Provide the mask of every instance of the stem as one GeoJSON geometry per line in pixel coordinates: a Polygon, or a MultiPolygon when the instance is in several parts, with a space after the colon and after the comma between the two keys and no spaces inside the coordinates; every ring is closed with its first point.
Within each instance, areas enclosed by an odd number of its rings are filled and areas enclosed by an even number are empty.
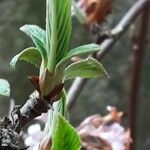
{"type": "MultiPolygon", "coordinates": [[[[148,27],[149,21],[150,7],[150,3],[148,3],[143,9],[142,16],[141,14],[140,21],[140,25],[139,32],[137,36],[136,40],[134,44],[134,57],[132,69],[131,80],[130,85],[129,102],[130,105],[129,110],[129,124],[131,131],[131,137],[133,141],[130,146],[130,149],[132,150],[136,150],[137,144],[137,124],[138,110],[138,106],[139,102],[138,99],[140,87],[140,77],[142,69],[143,60],[144,56],[144,49],[146,44],[146,38],[148,27]]],[[[139,25],[139,22],[138,23],[139,25]]]]}
{"type": "Polygon", "coordinates": [[[76,79],[75,79],[67,94],[67,106],[69,111],[72,109],[77,99],[80,94],[80,92],[83,90],[85,83],[86,85],[87,79],[84,79],[78,78],[76,79]]]}

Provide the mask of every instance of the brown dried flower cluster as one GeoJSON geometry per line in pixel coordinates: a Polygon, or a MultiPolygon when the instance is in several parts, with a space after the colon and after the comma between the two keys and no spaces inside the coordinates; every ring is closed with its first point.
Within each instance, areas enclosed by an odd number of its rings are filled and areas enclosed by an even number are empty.
{"type": "Polygon", "coordinates": [[[110,14],[112,10],[112,1],[114,0],[79,0],[78,3],[80,7],[85,13],[87,17],[87,24],[88,24],[91,25],[89,24],[99,23],[103,22],[108,14],[110,14]]]}
{"type": "Polygon", "coordinates": [[[120,125],[121,117],[123,114],[122,112],[118,112],[116,108],[108,106],[107,109],[109,112],[107,116],[102,117],[99,115],[94,115],[87,118],[81,123],[77,129],[78,132],[81,137],[82,143],[82,149],[85,150],[125,150],[129,150],[129,146],[131,142],[130,134],[130,130],[126,130],[120,125]]]}

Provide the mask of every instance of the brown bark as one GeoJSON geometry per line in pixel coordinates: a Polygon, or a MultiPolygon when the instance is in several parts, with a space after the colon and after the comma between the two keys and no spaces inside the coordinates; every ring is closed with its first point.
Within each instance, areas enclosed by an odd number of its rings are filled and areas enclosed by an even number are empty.
{"type": "Polygon", "coordinates": [[[137,23],[138,23],[137,26],[139,28],[139,32],[137,36],[136,38],[135,36],[135,42],[133,47],[134,53],[134,57],[133,61],[131,78],[129,96],[129,124],[131,131],[131,137],[133,141],[130,146],[130,150],[136,150],[137,144],[137,128],[138,108],[139,101],[140,83],[140,79],[142,68],[143,61],[144,57],[144,50],[146,46],[146,38],[149,21],[150,7],[150,3],[147,3],[147,4],[143,9],[140,19],[137,23]]]}

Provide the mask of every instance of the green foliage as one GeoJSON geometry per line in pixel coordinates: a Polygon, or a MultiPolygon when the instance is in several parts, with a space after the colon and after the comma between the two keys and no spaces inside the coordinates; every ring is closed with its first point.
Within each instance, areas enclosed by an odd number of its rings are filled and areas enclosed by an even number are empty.
{"type": "Polygon", "coordinates": [[[80,139],[76,131],[73,126],[71,126],[67,120],[65,118],[58,114],[57,117],[56,125],[53,136],[52,146],[52,150],[80,150],[80,139]]]}
{"type": "Polygon", "coordinates": [[[7,80],[3,79],[0,79],[0,95],[6,96],[10,96],[10,86],[7,80]]]}
{"type": "Polygon", "coordinates": [[[92,53],[97,52],[101,50],[101,47],[99,45],[95,44],[88,44],[86,45],[80,46],[69,51],[67,53],[63,58],[58,64],[57,67],[60,65],[60,66],[66,64],[70,58],[77,56],[79,56],[92,53]]]}
{"type": "Polygon", "coordinates": [[[42,57],[43,61],[45,61],[46,64],[47,58],[46,50],[45,48],[46,42],[46,38],[45,31],[39,27],[35,25],[25,25],[21,27],[20,30],[27,34],[33,41],[42,57]]]}
{"type": "Polygon", "coordinates": [[[31,48],[28,48],[24,50],[20,53],[13,57],[13,58],[10,63],[11,67],[14,68],[16,67],[16,63],[20,60],[23,60],[29,62],[37,67],[41,66],[40,65],[41,60],[41,56],[37,49],[33,47],[29,47],[31,48]]]}
{"type": "Polygon", "coordinates": [[[64,116],[66,115],[66,107],[67,95],[65,89],[63,89],[61,98],[58,103],[57,105],[57,109],[60,114],[64,116]]]}
{"type": "Polygon", "coordinates": [[[56,65],[62,58],[68,49],[69,42],[70,42],[71,24],[71,1],[69,0],[47,0],[47,8],[46,27],[46,48],[48,55],[49,59],[48,60],[48,66],[47,66],[49,71],[52,72],[54,71],[56,65]]]}
{"type": "Polygon", "coordinates": [[[74,128],[68,123],[62,115],[66,116],[65,115],[66,111],[66,95],[65,91],[58,91],[57,95],[54,94],[58,89],[58,85],[62,85],[65,80],[74,78],[78,77],[87,78],[99,77],[107,73],[101,64],[93,58],[89,58],[72,64],[68,66],[68,61],[73,57],[96,52],[100,50],[100,46],[96,44],[90,44],[84,45],[68,51],[69,41],[70,43],[71,25],[71,0],[47,0],[46,7],[46,32],[38,26],[34,25],[25,25],[20,29],[28,35],[29,35],[35,44],[36,48],[28,48],[23,51],[19,54],[14,57],[11,62],[11,66],[15,67],[16,63],[20,60],[25,60],[37,66],[40,65],[39,76],[39,84],[41,97],[47,96],[52,93],[54,97],[51,98],[53,104],[54,111],[50,111],[49,116],[47,127],[47,133],[52,139],[52,150],[80,150],[80,140],[78,135],[74,128]],[[61,112],[61,115],[57,114],[61,112]],[[42,58],[41,65],[40,64],[42,58]]]}
{"type": "Polygon", "coordinates": [[[92,58],[87,58],[86,60],[82,60],[78,62],[76,62],[68,66],[65,71],[65,80],[70,79],[77,78],[75,77],[87,78],[91,78],[100,77],[106,74],[107,76],[107,74],[103,66],[96,60],[92,58]]]}

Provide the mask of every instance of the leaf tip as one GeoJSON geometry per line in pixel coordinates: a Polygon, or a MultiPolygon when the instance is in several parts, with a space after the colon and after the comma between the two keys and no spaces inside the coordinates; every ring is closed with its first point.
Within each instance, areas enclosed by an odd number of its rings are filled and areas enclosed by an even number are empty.
{"type": "Polygon", "coordinates": [[[14,71],[16,68],[16,61],[14,56],[10,62],[10,66],[14,71]]]}
{"type": "Polygon", "coordinates": [[[25,26],[26,25],[22,26],[18,29],[20,29],[20,31],[25,31],[25,26]]]}

